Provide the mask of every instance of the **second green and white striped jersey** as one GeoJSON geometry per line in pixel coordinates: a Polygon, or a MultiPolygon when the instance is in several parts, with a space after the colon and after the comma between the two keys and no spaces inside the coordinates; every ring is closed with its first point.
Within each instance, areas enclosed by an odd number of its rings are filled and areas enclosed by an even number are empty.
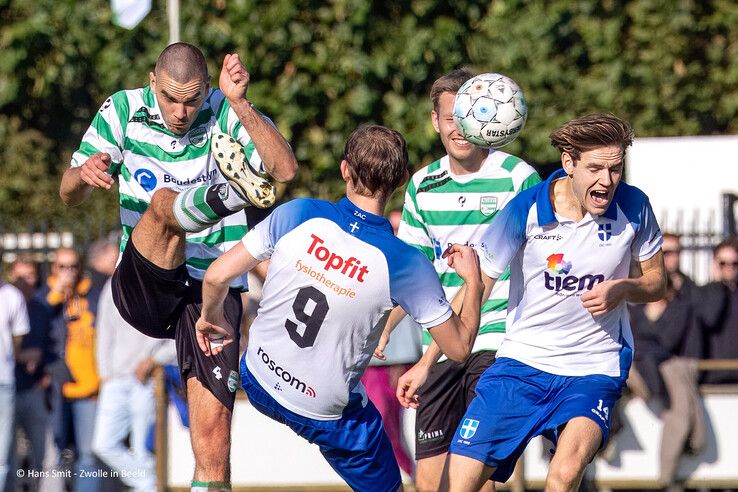
{"type": "MultiPolygon", "coordinates": [[[[121,252],[130,237],[132,230],[148,207],[152,196],[158,189],[167,188],[180,192],[190,188],[216,184],[225,182],[210,151],[210,140],[215,129],[233,136],[244,146],[247,158],[254,169],[261,171],[261,160],[250,137],[222,93],[216,89],[211,89],[189,131],[183,135],[175,135],[166,128],[155,96],[149,87],[117,92],[104,102],[83,137],[80,147],[72,156],[71,167],[81,166],[93,153],[104,152],[110,154],[113,163],[108,173],[118,178],[121,225],[123,230],[121,252]]],[[[238,212],[199,233],[188,233],[186,239],[186,265],[192,277],[201,280],[207,267],[218,257],[237,243],[248,230],[245,213],[238,212]]],[[[247,276],[238,277],[231,286],[245,290],[247,286],[247,276]]]]}
{"type": "MultiPolygon", "coordinates": [[[[455,175],[451,172],[448,155],[432,163],[414,174],[407,187],[401,223],[398,233],[399,238],[423,251],[433,264],[439,276],[447,298],[450,302],[464,283],[441,255],[449,245],[456,243],[476,246],[493,217],[519,192],[541,181],[535,170],[521,159],[498,150],[491,149],[480,170],[471,174],[455,175]]],[[[480,329],[472,351],[496,350],[504,338],[509,286],[509,272],[505,272],[498,280],[489,297],[482,307],[480,329]]],[[[433,338],[425,329],[423,335],[424,352],[433,338]]]]}

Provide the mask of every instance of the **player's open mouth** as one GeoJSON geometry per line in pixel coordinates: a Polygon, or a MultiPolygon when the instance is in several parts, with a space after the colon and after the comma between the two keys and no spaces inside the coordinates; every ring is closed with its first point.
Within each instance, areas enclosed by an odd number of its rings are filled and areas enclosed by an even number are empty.
{"type": "Polygon", "coordinates": [[[466,147],[472,145],[471,143],[470,143],[466,140],[462,138],[452,138],[452,140],[457,146],[466,147]]]}
{"type": "Polygon", "coordinates": [[[608,196],[608,192],[604,191],[591,191],[590,195],[594,204],[597,206],[606,206],[609,201],[608,196]]]}

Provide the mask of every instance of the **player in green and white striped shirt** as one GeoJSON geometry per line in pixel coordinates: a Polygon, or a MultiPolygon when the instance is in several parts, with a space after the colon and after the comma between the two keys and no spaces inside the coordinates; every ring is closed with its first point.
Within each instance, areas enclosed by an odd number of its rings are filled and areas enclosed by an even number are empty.
{"type": "MultiPolygon", "coordinates": [[[[458,132],[452,118],[452,112],[455,95],[460,86],[474,74],[466,70],[456,70],[437,80],[430,91],[433,104],[432,122],[447,152],[446,156],[415,173],[408,184],[398,237],[420,249],[435,266],[448,300],[453,299],[463,283],[460,278],[441,256],[447,247],[455,243],[476,246],[487,226],[499,210],[519,192],[539,182],[540,178],[534,169],[519,158],[494,149],[484,149],[470,144],[458,132]]],[[[398,384],[398,396],[404,405],[416,407],[416,458],[418,462],[415,482],[419,490],[434,490],[438,488],[445,458],[451,438],[474,394],[474,387],[480,375],[494,360],[494,353],[504,337],[508,290],[507,274],[495,286],[489,299],[483,306],[479,332],[470,358],[464,364],[445,360],[436,364],[442,354],[427,332],[423,333],[424,354],[420,361],[401,378],[398,384]],[[420,406],[409,398],[420,385],[420,406]]]]}
{"type": "Polygon", "coordinates": [[[266,207],[274,201],[273,187],[249,167],[266,171],[279,181],[290,181],[298,168],[290,147],[271,122],[245,99],[250,76],[236,54],[226,55],[219,79],[219,89],[211,89],[206,61],[199,49],[186,43],[174,43],[161,52],[148,87],[117,92],[105,101],[93,120],[61,181],[60,194],[67,205],[83,203],[93,188],[109,190],[117,177],[119,186],[121,221],[124,233],[121,257],[112,282],[114,301],[125,320],[150,337],[176,339],[179,367],[186,382],[195,465],[193,490],[230,489],[230,421],[238,380],[238,332],[241,314],[240,290],[246,289],[245,277],[235,281],[225,303],[225,321],[233,328],[236,343],[226,345],[217,356],[206,357],[197,345],[194,326],[201,309],[201,282],[208,265],[242,238],[248,228],[243,208],[252,205],[266,207]]]}

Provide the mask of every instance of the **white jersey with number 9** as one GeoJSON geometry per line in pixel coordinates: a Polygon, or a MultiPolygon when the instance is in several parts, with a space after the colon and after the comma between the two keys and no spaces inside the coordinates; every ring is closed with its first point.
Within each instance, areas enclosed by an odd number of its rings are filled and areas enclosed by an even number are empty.
{"type": "Polygon", "coordinates": [[[305,417],[321,420],[339,419],[352,391],[360,391],[360,378],[369,362],[384,325],[383,319],[396,303],[425,328],[431,328],[447,320],[453,314],[432,265],[422,253],[394,237],[391,227],[384,218],[363,211],[344,198],[337,203],[308,199],[295,200],[281,206],[242,239],[251,256],[261,260],[271,258],[258,315],[250,329],[246,361],[249,370],[263,388],[284,407],[305,417]]]}

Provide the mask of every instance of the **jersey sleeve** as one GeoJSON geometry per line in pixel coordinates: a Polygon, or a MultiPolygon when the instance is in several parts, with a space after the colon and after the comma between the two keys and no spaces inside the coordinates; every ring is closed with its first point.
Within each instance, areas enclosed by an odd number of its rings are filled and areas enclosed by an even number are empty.
{"type": "Polygon", "coordinates": [[[480,261],[480,266],[483,272],[491,278],[496,279],[500,277],[526,240],[527,221],[530,208],[529,193],[518,195],[503,208],[494,218],[484,233],[477,249],[480,261]]]}
{"type": "Polygon", "coordinates": [[[516,186],[516,193],[518,193],[534,186],[542,181],[538,173],[532,168],[529,165],[526,169],[530,172],[524,176],[523,176],[519,186],[516,186]]]}
{"type": "Polygon", "coordinates": [[[268,216],[247,233],[242,239],[244,246],[255,259],[262,261],[271,257],[276,243],[288,232],[295,228],[307,218],[313,205],[310,199],[296,199],[279,206],[268,216]]]}
{"type": "Polygon", "coordinates": [[[84,135],[79,148],[74,153],[71,160],[71,167],[80,167],[92,155],[98,153],[108,153],[111,157],[112,163],[109,171],[110,175],[117,175],[123,162],[122,152],[124,137],[129,115],[129,102],[125,91],[119,91],[108,98],[101,106],[84,135]]]}
{"type": "Polygon", "coordinates": [[[637,261],[644,261],[656,254],[661,247],[662,241],[662,235],[647,195],[637,187],[621,182],[617,187],[614,198],[614,202],[634,229],[634,238],[631,244],[631,257],[637,261]]]}
{"type": "Polygon", "coordinates": [[[634,240],[631,247],[632,257],[638,261],[644,261],[649,259],[655,255],[661,247],[662,243],[662,234],[649,201],[644,195],[643,206],[640,213],[641,219],[636,229],[634,240]]]}
{"type": "Polygon", "coordinates": [[[406,190],[401,221],[397,235],[404,242],[420,250],[430,261],[434,261],[434,251],[432,242],[425,224],[418,211],[417,203],[415,198],[416,194],[416,188],[412,179],[406,190]]]}
{"type": "Polygon", "coordinates": [[[432,328],[448,320],[453,314],[450,304],[446,298],[438,277],[431,263],[425,260],[422,255],[416,253],[397,267],[399,268],[394,272],[391,284],[391,294],[394,302],[398,303],[416,322],[426,329],[432,328]]]}

